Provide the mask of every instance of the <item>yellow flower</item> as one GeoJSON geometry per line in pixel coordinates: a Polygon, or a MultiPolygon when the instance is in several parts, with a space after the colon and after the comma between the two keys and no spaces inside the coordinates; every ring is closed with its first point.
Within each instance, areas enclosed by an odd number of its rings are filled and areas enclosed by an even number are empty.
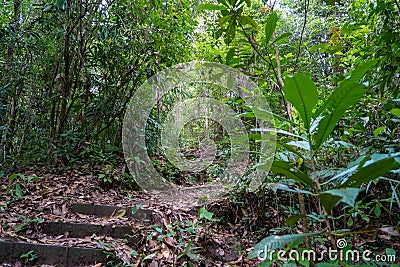
{"type": "Polygon", "coordinates": [[[297,165],[300,169],[304,161],[303,158],[299,157],[297,161],[297,165]]]}

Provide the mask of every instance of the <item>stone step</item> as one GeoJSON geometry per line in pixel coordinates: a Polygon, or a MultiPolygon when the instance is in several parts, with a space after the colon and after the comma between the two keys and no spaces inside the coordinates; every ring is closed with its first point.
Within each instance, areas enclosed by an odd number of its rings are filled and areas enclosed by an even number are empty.
{"type": "MultiPolygon", "coordinates": [[[[24,265],[39,265],[44,264],[48,265],[69,266],[87,266],[106,262],[106,255],[103,250],[99,249],[58,245],[38,244],[0,240],[0,266],[20,262],[24,265]],[[32,250],[38,257],[33,261],[25,263],[21,256],[32,250]]],[[[111,224],[102,225],[87,223],[65,222],[60,222],[46,221],[37,225],[40,232],[47,235],[56,237],[64,235],[65,238],[82,238],[93,235],[102,236],[108,236],[121,239],[129,239],[129,242],[135,243],[135,237],[132,237],[132,233],[133,226],[109,225],[111,224]]],[[[97,205],[85,203],[75,203],[70,206],[70,212],[75,213],[105,217],[118,216],[124,209],[123,217],[133,218],[143,223],[149,223],[153,222],[153,211],[141,208],[126,208],[117,206],[101,205],[97,205]]]]}
{"type": "Polygon", "coordinates": [[[47,235],[53,236],[57,236],[64,235],[65,237],[78,238],[82,238],[93,235],[100,236],[109,236],[114,238],[118,238],[122,239],[127,238],[131,238],[132,232],[132,227],[126,226],[102,225],[98,225],[86,223],[57,222],[44,222],[39,225],[41,232],[47,235]]]}
{"type": "Polygon", "coordinates": [[[106,263],[107,257],[103,250],[90,248],[72,247],[55,245],[35,244],[19,242],[4,241],[0,240],[0,264],[12,264],[19,262],[26,266],[39,265],[44,264],[48,265],[69,266],[88,266],[100,263],[106,263]],[[20,256],[31,251],[33,251],[37,256],[37,258],[31,262],[25,262],[20,256]]]}
{"type": "Polygon", "coordinates": [[[125,210],[126,211],[124,216],[134,218],[142,222],[153,222],[153,212],[150,210],[140,208],[136,209],[132,208],[127,208],[115,206],[101,205],[97,205],[85,203],[73,203],[70,208],[71,212],[76,213],[88,215],[103,216],[110,216],[115,215],[115,213],[121,210],[125,210]]]}

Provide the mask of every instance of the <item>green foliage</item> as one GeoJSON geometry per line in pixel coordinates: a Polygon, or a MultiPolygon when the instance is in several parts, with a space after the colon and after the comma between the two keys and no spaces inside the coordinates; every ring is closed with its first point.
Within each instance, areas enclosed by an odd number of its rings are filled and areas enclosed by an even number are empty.
{"type": "MultiPolygon", "coordinates": [[[[280,2],[286,12],[253,2],[251,6],[240,5],[244,1],[238,1],[233,5],[223,5],[224,1],[218,1],[220,8],[215,24],[210,23],[217,39],[224,34],[226,63],[241,69],[256,79],[265,92],[275,112],[276,129],[252,128],[258,132],[277,132],[279,145],[277,157],[269,170],[282,180],[269,184],[272,188],[305,195],[322,204],[323,210],[318,209],[319,218],[311,214],[295,214],[287,220],[288,225],[294,225],[299,220],[311,219],[320,223],[322,218],[330,230],[329,214],[341,203],[347,211],[354,209],[361,186],[385,179],[384,175],[394,177],[398,172],[392,171],[398,168],[398,147],[392,142],[398,140],[398,102],[381,97],[398,93],[398,79],[394,78],[398,70],[396,51],[398,39],[392,33],[398,31],[398,24],[393,27],[393,18],[384,6],[396,10],[395,1],[383,0],[376,3],[369,1],[355,1],[335,6],[335,1],[325,1],[328,5],[315,4],[305,1],[304,6],[285,1],[280,2]],[[388,50],[389,39],[397,44],[385,53],[383,46],[388,50]],[[246,23],[240,16],[250,17],[253,21],[246,23]],[[304,21],[305,29],[298,28],[298,21],[304,21]],[[290,103],[298,113],[294,112],[286,102],[290,103]],[[370,16],[366,15],[366,10],[372,10],[370,16]],[[349,20],[348,13],[356,20],[349,20]]],[[[265,115],[262,110],[255,110],[253,114],[249,112],[243,113],[243,117],[256,117],[262,120],[265,115]]],[[[374,205],[373,212],[380,215],[382,206],[374,205]]],[[[392,204],[398,194],[396,189],[392,189],[392,204]]],[[[256,167],[262,170],[269,167],[261,163],[256,167]]],[[[332,235],[331,231],[318,235],[332,235]]],[[[267,182],[273,178],[267,177],[267,182]]]]}
{"type": "Polygon", "coordinates": [[[325,191],[319,194],[319,198],[320,198],[322,204],[327,212],[330,213],[333,208],[339,203],[337,202],[342,202],[346,204],[352,208],[355,204],[356,198],[359,192],[359,188],[352,188],[346,187],[348,188],[340,189],[333,189],[325,191]]]}
{"type": "Polygon", "coordinates": [[[236,35],[237,28],[239,27],[243,28],[245,25],[249,25],[257,29],[257,24],[250,16],[242,15],[245,5],[250,6],[252,1],[247,1],[241,0],[230,2],[223,0],[218,0],[219,5],[211,4],[202,4],[198,6],[198,10],[220,11],[220,16],[218,19],[218,23],[219,29],[216,33],[217,37],[221,36],[224,32],[224,40],[227,45],[231,44],[234,39],[236,35]]]}
{"type": "Polygon", "coordinates": [[[357,103],[365,92],[365,90],[362,85],[356,84],[349,84],[346,86],[339,86],[331,96],[326,100],[325,104],[330,113],[322,118],[318,125],[318,131],[315,137],[315,142],[314,149],[318,149],[322,144],[329,136],[333,130],[336,124],[342,117],[344,112],[351,106],[357,103]]]}
{"type": "Polygon", "coordinates": [[[30,183],[39,181],[39,179],[37,176],[33,175],[26,177],[25,175],[18,173],[13,173],[15,174],[11,174],[8,178],[8,181],[10,184],[6,189],[9,194],[16,200],[18,200],[22,198],[26,193],[28,191],[28,187],[30,183]]]}
{"type": "MultiPolygon", "coordinates": [[[[196,247],[192,247],[193,241],[194,240],[191,240],[184,249],[184,251],[178,254],[177,258],[178,260],[182,258],[183,257],[187,257],[195,262],[199,262],[199,260],[195,253],[196,248],[197,250],[200,248],[196,247]]],[[[193,264],[189,262],[188,265],[190,266],[194,266],[193,264]]]]}
{"type": "MultiPolygon", "coordinates": [[[[37,182],[37,177],[12,172],[21,165],[50,164],[58,167],[84,163],[100,165],[99,179],[103,184],[115,186],[120,178],[133,184],[132,177],[120,176],[114,168],[122,155],[120,130],[124,113],[129,99],[141,83],[158,71],[173,64],[197,59],[221,62],[239,69],[256,81],[268,100],[274,114],[241,105],[239,96],[211,95],[241,112],[240,117],[248,130],[277,133],[279,146],[272,168],[261,163],[257,169],[272,171],[265,181],[272,188],[308,198],[318,211],[312,210],[307,214],[294,208],[285,223],[293,228],[299,220],[312,220],[314,227],[321,227],[321,219],[329,226],[336,208],[343,207],[349,227],[353,226],[358,215],[365,221],[391,211],[394,204],[400,206],[398,192],[400,159],[398,151],[400,112],[400,41],[398,17],[399,5],[397,0],[362,0],[340,2],[333,0],[296,2],[285,0],[279,1],[279,6],[271,6],[273,1],[221,0],[198,3],[194,1],[133,1],[121,0],[98,4],[58,1],[6,1],[0,7],[0,128],[1,179],[9,172],[6,190],[13,202],[26,196],[31,182],[37,182]],[[385,182],[391,197],[383,202],[369,200],[365,203],[357,201],[358,192],[364,185],[380,187],[375,181],[385,182]],[[276,129],[257,127],[257,120],[268,120],[272,115],[276,121],[276,129]]],[[[188,97],[178,92],[162,99],[152,112],[145,138],[154,166],[169,182],[196,183],[191,174],[183,174],[160,154],[158,135],[166,115],[177,102],[188,97]]],[[[199,174],[212,179],[220,174],[231,153],[227,136],[221,133],[217,143],[219,161],[213,163],[209,172],[199,174]]],[[[196,150],[197,141],[205,138],[203,121],[188,124],[184,131],[192,135],[181,139],[186,150],[196,150]]],[[[278,248],[293,245],[309,236],[305,235],[269,236],[256,245],[257,249],[266,245],[278,248]]],[[[179,242],[179,258],[192,265],[199,260],[192,242],[179,242]]],[[[193,226],[168,232],[157,226],[149,238],[178,237],[180,231],[195,232],[193,226]]],[[[206,225],[216,220],[213,213],[201,208],[197,219],[206,225]]],[[[258,155],[258,143],[262,138],[260,133],[249,134],[254,154],[258,155]]],[[[29,223],[29,219],[21,217],[23,222],[19,231],[29,223]]],[[[240,183],[240,191],[247,191],[246,183],[240,183]]],[[[328,230],[317,235],[333,235],[328,230]]],[[[290,231],[288,226],[279,231],[290,231]]]]}
{"type": "Polygon", "coordinates": [[[227,7],[219,5],[211,4],[202,4],[197,7],[197,10],[223,10],[227,10],[227,7]]]}
{"type": "Polygon", "coordinates": [[[31,250],[32,251],[28,251],[28,252],[21,255],[20,258],[24,260],[25,263],[33,263],[38,257],[35,251],[31,250]]]}
{"type": "Polygon", "coordinates": [[[112,165],[106,165],[104,172],[105,173],[100,173],[98,176],[101,181],[106,184],[109,183],[110,185],[113,181],[114,172],[113,167],[112,165]]]}
{"type": "Polygon", "coordinates": [[[14,232],[17,233],[21,231],[26,228],[26,227],[32,223],[39,223],[43,222],[43,219],[39,218],[29,218],[24,215],[20,214],[18,214],[18,215],[22,221],[23,222],[19,224],[14,228],[14,232]]]}
{"type": "Polygon", "coordinates": [[[360,186],[365,183],[367,183],[383,175],[392,170],[400,168],[400,153],[396,153],[395,155],[373,155],[363,158],[362,162],[357,166],[357,170],[354,174],[350,176],[342,186],[344,187],[355,186],[360,186]]]}
{"type": "Polygon", "coordinates": [[[318,98],[318,94],[317,89],[315,85],[311,79],[307,76],[303,74],[298,74],[293,77],[286,78],[284,82],[285,86],[283,90],[286,98],[296,109],[299,112],[303,122],[306,129],[310,129],[311,119],[312,121],[312,113],[317,103],[318,98]]]}
{"type": "Polygon", "coordinates": [[[266,22],[265,23],[265,45],[267,46],[269,43],[276,28],[278,19],[276,12],[274,12],[270,14],[266,22]]]}
{"type": "Polygon", "coordinates": [[[213,213],[208,211],[204,208],[202,208],[204,207],[200,208],[198,215],[198,219],[200,220],[205,219],[209,221],[213,221],[215,219],[211,217],[215,216],[214,215],[213,213]]]}
{"type": "MultiPolygon", "coordinates": [[[[278,174],[283,174],[287,176],[287,177],[295,180],[307,186],[313,186],[313,182],[311,178],[306,174],[300,171],[295,171],[296,167],[287,162],[283,161],[276,161],[278,160],[274,161],[271,167],[271,171],[278,174]]],[[[261,169],[263,168],[258,167],[261,169]]]]}
{"type": "Polygon", "coordinates": [[[0,30],[0,139],[2,165],[11,170],[11,165],[50,164],[60,166],[87,160],[100,154],[106,158],[110,156],[122,156],[120,130],[125,109],[130,98],[136,89],[145,79],[164,67],[185,61],[190,55],[191,37],[197,22],[193,17],[192,1],[186,0],[177,2],[120,1],[100,4],[71,2],[65,7],[65,1],[35,2],[18,1],[15,9],[11,2],[1,6],[0,29],[10,29],[4,32],[0,30]],[[24,12],[15,13],[18,9],[24,12]]]}
{"type": "Polygon", "coordinates": [[[334,5],[337,1],[338,0],[324,0],[324,2],[330,5],[334,5]]]}
{"type": "MultiPolygon", "coordinates": [[[[336,90],[322,102],[321,107],[313,113],[317,103],[317,89],[313,82],[305,75],[297,74],[292,78],[286,78],[284,91],[287,99],[298,111],[302,122],[309,137],[304,141],[291,141],[286,144],[297,147],[310,154],[306,156],[299,155],[298,165],[285,161],[275,160],[271,167],[271,171],[278,174],[283,174],[287,177],[296,181],[308,189],[316,192],[327,216],[339,203],[343,203],[349,207],[354,207],[361,185],[372,181],[390,171],[400,166],[400,161],[398,153],[394,154],[374,155],[360,158],[357,164],[338,174],[322,186],[319,184],[322,177],[318,176],[316,158],[324,143],[331,134],[337,122],[342,118],[345,111],[358,102],[366,90],[359,80],[374,66],[374,62],[368,62],[352,72],[346,80],[342,81],[336,90]],[[317,132],[313,132],[315,122],[319,121],[321,115],[325,117],[317,124],[317,132]],[[337,181],[339,177],[345,182],[331,184],[330,181],[337,181]],[[309,175],[313,176],[312,180],[309,175]]],[[[279,243],[281,236],[269,236],[256,244],[253,252],[248,256],[252,258],[257,257],[254,251],[260,251],[260,247],[284,248],[288,242],[279,243]]],[[[293,189],[279,182],[278,189],[301,194],[311,194],[303,190],[293,189]]],[[[291,226],[300,219],[307,218],[306,214],[299,214],[291,217],[286,221],[291,226]]],[[[374,212],[380,216],[380,206],[375,206],[374,212]]],[[[291,148],[287,150],[297,156],[291,148]]],[[[295,137],[295,134],[287,133],[291,137],[295,137]]],[[[258,166],[261,170],[263,165],[258,166]]],[[[289,239],[290,235],[284,237],[289,239]]]]}

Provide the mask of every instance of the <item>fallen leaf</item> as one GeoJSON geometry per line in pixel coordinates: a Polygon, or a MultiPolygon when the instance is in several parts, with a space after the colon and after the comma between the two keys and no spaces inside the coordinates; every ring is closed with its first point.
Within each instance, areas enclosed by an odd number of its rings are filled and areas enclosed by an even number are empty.
{"type": "Polygon", "coordinates": [[[400,236],[400,233],[399,232],[395,227],[391,226],[392,227],[387,227],[379,228],[379,230],[392,236],[400,236]]]}
{"type": "Polygon", "coordinates": [[[126,210],[125,209],[121,209],[121,210],[116,211],[114,215],[115,218],[121,218],[126,214],[126,210]]]}
{"type": "Polygon", "coordinates": [[[79,218],[83,219],[85,219],[89,216],[83,214],[78,213],[76,214],[79,218]]]}
{"type": "Polygon", "coordinates": [[[163,249],[162,250],[161,256],[162,254],[163,256],[163,257],[167,259],[169,258],[171,254],[170,250],[166,247],[163,249]]]}
{"type": "Polygon", "coordinates": [[[68,213],[67,203],[64,203],[62,206],[62,214],[65,215],[68,213]]]}
{"type": "Polygon", "coordinates": [[[151,248],[153,248],[157,246],[157,242],[151,239],[147,241],[149,242],[148,243],[151,248]]]}
{"type": "Polygon", "coordinates": [[[175,247],[176,242],[174,238],[169,236],[167,236],[163,238],[163,242],[169,246],[173,248],[174,247],[175,247]]]}
{"type": "Polygon", "coordinates": [[[171,223],[169,223],[167,218],[163,218],[162,220],[164,225],[167,229],[169,228],[169,224],[171,223]]]}

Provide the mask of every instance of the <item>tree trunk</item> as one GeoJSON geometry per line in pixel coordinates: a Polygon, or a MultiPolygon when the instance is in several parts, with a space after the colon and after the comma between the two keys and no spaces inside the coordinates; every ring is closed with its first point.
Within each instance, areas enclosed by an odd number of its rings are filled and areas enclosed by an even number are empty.
{"type": "MultiPolygon", "coordinates": [[[[7,48],[7,56],[5,64],[5,72],[4,85],[9,85],[10,81],[16,78],[17,82],[14,87],[14,91],[9,97],[5,96],[6,102],[6,106],[9,102],[8,116],[8,120],[7,124],[5,128],[5,132],[4,139],[2,137],[1,144],[1,149],[3,149],[3,155],[2,159],[5,160],[7,156],[12,154],[14,150],[13,145],[13,138],[16,124],[17,108],[21,91],[22,90],[21,85],[20,76],[14,78],[12,77],[13,73],[14,63],[13,61],[14,57],[14,49],[15,43],[12,38],[9,42],[7,48]]],[[[19,29],[20,19],[21,0],[14,0],[14,17],[13,22],[11,26],[14,30],[13,33],[15,37],[19,29]]],[[[0,131],[1,135],[0,136],[4,135],[0,131]]],[[[7,113],[5,117],[7,119],[7,113]]]]}

